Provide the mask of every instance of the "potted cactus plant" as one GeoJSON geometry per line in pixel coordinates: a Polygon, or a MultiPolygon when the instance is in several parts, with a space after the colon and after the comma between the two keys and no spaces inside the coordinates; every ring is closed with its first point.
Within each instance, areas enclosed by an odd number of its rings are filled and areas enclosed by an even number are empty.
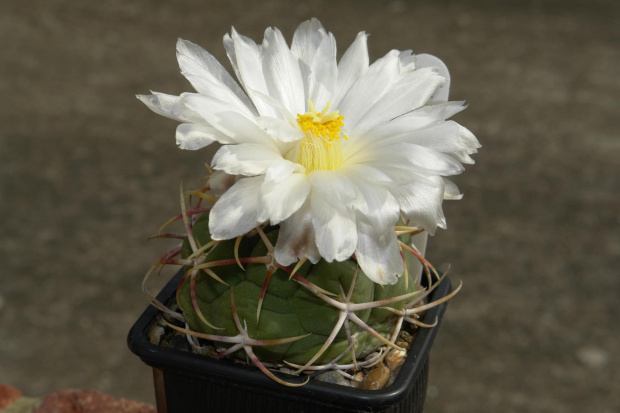
{"type": "Polygon", "coordinates": [[[137,96],[153,111],[181,122],[175,136],[180,149],[198,150],[216,142],[220,145],[208,168],[206,182],[199,190],[181,191],[181,212],[160,229],[157,238],[177,238],[179,242],[153,265],[143,284],[153,305],[130,332],[130,347],[154,368],[159,411],[203,411],[206,402],[215,411],[291,411],[385,411],[393,404],[406,411],[420,411],[425,389],[410,391],[425,382],[429,347],[447,300],[457,293],[424,257],[426,235],[445,225],[441,201],[462,197],[454,184],[445,177],[460,173],[480,144],[468,130],[447,118],[465,108],[464,102],[448,102],[449,75],[443,63],[432,56],[394,50],[370,65],[365,32],[360,33],[338,62],[334,37],[315,18],[300,24],[289,47],[278,29],[268,28],[261,46],[234,31],[224,36],[224,45],[239,84],[210,53],[184,39],[177,42],[177,55],[181,71],[197,91],[174,96],[158,93],[137,96]],[[149,277],[167,264],[183,267],[157,298],[145,288],[149,277]],[[183,340],[186,352],[149,342],[149,325],[183,340]],[[346,386],[310,379],[327,371],[346,380],[346,386]],[[176,220],[184,230],[175,234],[166,228],[176,220]],[[396,374],[403,365],[419,371],[396,374]]]}

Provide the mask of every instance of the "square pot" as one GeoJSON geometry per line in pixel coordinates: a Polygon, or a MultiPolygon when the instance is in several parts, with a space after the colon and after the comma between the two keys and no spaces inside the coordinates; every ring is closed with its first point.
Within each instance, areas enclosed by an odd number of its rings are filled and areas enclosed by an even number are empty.
{"type": "MultiPolygon", "coordinates": [[[[129,332],[128,339],[129,348],[153,369],[158,413],[237,412],[295,412],[422,412],[427,386],[429,363],[429,352],[448,302],[445,302],[428,310],[422,320],[429,325],[438,320],[438,325],[433,328],[419,328],[399,374],[390,386],[379,390],[365,390],[312,380],[303,386],[294,388],[286,387],[271,380],[255,367],[223,359],[216,359],[153,344],[149,339],[150,326],[155,323],[159,310],[152,306],[148,307],[129,332]]],[[[181,269],[158,295],[158,300],[166,304],[173,296],[184,273],[181,269]]],[[[431,302],[448,295],[451,289],[448,277],[428,296],[431,302]]],[[[281,377],[290,380],[290,376],[275,372],[281,377]]]]}

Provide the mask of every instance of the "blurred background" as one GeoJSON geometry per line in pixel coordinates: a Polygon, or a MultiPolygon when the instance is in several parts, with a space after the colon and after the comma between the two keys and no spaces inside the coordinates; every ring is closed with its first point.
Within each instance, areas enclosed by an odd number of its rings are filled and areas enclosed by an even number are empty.
{"type": "Polygon", "coordinates": [[[143,274],[169,244],[146,239],[168,218],[178,212],[178,185],[182,179],[186,186],[199,187],[209,153],[178,151],[174,143],[175,122],[153,114],[133,96],[153,90],[176,95],[191,88],[179,73],[174,47],[178,36],[203,46],[223,62],[227,61],[221,39],[231,26],[260,42],[266,26],[279,26],[289,41],[297,24],[315,15],[336,36],[341,54],[360,31],[368,31],[371,62],[394,48],[434,54],[444,60],[452,74],[451,98],[471,105],[454,119],[474,132],[483,145],[474,165],[455,180],[466,197],[444,205],[449,227],[429,240],[428,257],[437,265],[452,263],[452,282],[464,281],[464,289],[450,304],[432,352],[426,412],[620,412],[620,310],[618,305],[620,256],[619,194],[620,150],[620,2],[611,0],[427,1],[306,0],[302,2],[265,0],[91,1],[4,1],[0,3],[0,379],[21,389],[26,396],[41,396],[60,388],[95,389],[119,396],[154,403],[151,373],[126,347],[126,333],[148,303],[140,288],[143,274]]]}

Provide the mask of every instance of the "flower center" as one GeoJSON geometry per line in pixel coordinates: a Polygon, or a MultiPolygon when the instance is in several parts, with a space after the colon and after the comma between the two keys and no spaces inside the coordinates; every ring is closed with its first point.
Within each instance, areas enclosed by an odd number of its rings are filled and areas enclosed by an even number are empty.
{"type": "Polygon", "coordinates": [[[305,167],[307,174],[316,170],[337,170],[341,165],[341,146],[340,137],[347,139],[346,135],[341,135],[340,131],[343,125],[344,116],[341,116],[337,110],[328,113],[331,104],[329,101],[323,111],[317,113],[312,101],[307,101],[311,110],[302,115],[298,114],[297,121],[299,126],[306,136],[300,141],[299,156],[297,162],[305,167]]]}

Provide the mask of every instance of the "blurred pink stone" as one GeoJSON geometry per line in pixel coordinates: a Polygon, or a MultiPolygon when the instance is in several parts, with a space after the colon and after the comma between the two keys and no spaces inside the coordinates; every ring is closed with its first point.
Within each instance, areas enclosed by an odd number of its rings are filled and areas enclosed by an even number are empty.
{"type": "Polygon", "coordinates": [[[7,407],[11,405],[18,399],[23,396],[22,395],[21,391],[13,387],[6,384],[0,384],[0,411],[7,407]]]}
{"type": "Polygon", "coordinates": [[[141,402],[124,399],[116,399],[107,394],[92,390],[59,390],[51,393],[46,397],[40,407],[34,413],[106,413],[110,412],[121,413],[156,413],[155,407],[141,402]]]}

